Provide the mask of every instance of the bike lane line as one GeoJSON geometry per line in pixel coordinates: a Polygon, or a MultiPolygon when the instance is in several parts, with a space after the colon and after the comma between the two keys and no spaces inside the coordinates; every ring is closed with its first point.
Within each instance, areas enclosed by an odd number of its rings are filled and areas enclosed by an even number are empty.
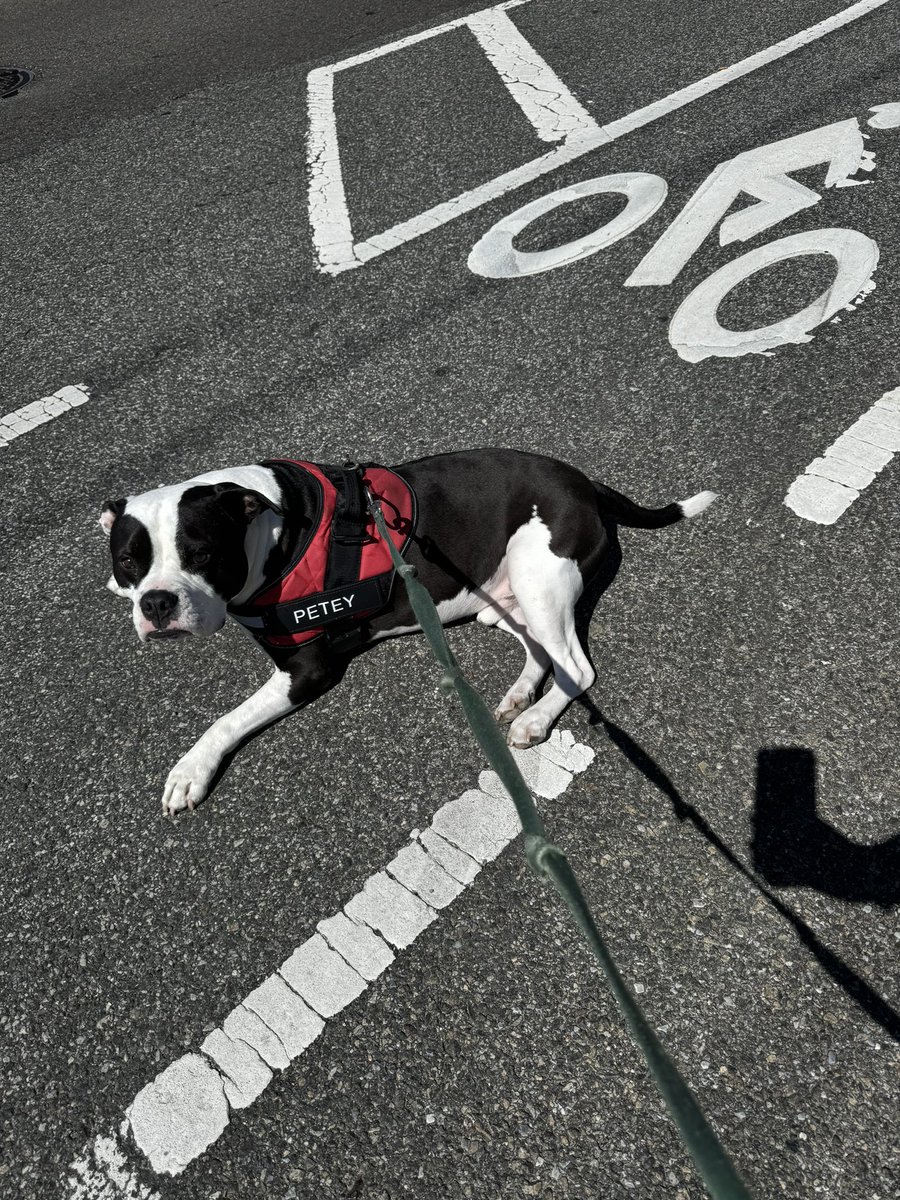
{"type": "MultiPolygon", "coordinates": [[[[561,146],[363,241],[355,242],[344,188],[334,105],[333,83],[336,73],[477,20],[485,27],[492,15],[510,8],[528,0],[507,0],[506,3],[310,72],[308,79],[308,170],[309,180],[308,211],[319,270],[333,275],[357,267],[388,250],[393,249],[589,153],[663,117],[879,9],[894,0],[862,0],[796,34],[605,125],[599,125],[585,112],[570,91],[562,85],[567,116],[561,146]],[[584,121],[576,120],[577,109],[584,113],[584,121]]],[[[536,125],[535,104],[523,101],[523,85],[527,86],[529,72],[537,71],[556,79],[551,67],[532,49],[523,68],[516,68],[514,56],[506,54],[504,71],[491,59],[514,100],[543,137],[548,130],[545,118],[536,125]]],[[[529,45],[517,32],[518,58],[523,63],[521,44],[529,45]]]]}
{"type": "Polygon", "coordinates": [[[32,402],[0,418],[0,448],[6,448],[12,440],[70,410],[85,403],[89,398],[89,390],[85,384],[65,386],[51,395],[32,402]]]}
{"type": "MultiPolygon", "coordinates": [[[[515,808],[493,770],[479,774],[478,787],[439,807],[427,829],[413,831],[408,842],[383,870],[370,877],[339,912],[319,922],[313,935],[232,1010],[200,1046],[169,1065],[133,1098],[117,1134],[110,1130],[94,1138],[70,1165],[66,1194],[68,1200],[157,1200],[127,1164],[127,1149],[132,1138],[154,1172],[177,1175],[219,1138],[237,1110],[251,1104],[270,1083],[276,1070],[284,1070],[321,1034],[326,1024],[356,998],[393,963],[396,951],[405,950],[521,831],[515,808]]],[[[570,731],[555,731],[546,743],[525,751],[511,751],[531,791],[543,799],[557,799],[594,758],[594,750],[576,742],[570,731]]]]}
{"type": "Polygon", "coordinates": [[[855,422],[842,434],[792,482],[783,503],[801,518],[820,524],[830,525],[836,522],[900,449],[900,387],[885,393],[855,422]]]}

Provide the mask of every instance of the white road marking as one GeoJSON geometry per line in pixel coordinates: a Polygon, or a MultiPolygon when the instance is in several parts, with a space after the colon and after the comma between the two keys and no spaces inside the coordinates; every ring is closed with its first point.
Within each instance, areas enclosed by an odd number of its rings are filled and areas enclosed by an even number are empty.
{"type": "MultiPolygon", "coordinates": [[[[179,1174],[221,1135],[235,1111],[252,1103],[272,1080],[274,1070],[283,1070],[315,1040],[327,1022],[361,994],[394,960],[394,949],[405,949],[475,878],[483,865],[497,857],[521,830],[513,804],[494,771],[482,771],[478,786],[438,809],[429,828],[412,832],[411,841],[336,914],[318,923],[317,931],[235,1008],[199,1047],[173,1062],[134,1097],[119,1132],[121,1141],[109,1133],[96,1137],[70,1167],[67,1200],[160,1200],[141,1185],[127,1164],[122,1144],[129,1137],[157,1173],[179,1174]]],[[[594,758],[594,750],[576,743],[572,733],[556,731],[545,744],[513,754],[531,791],[545,799],[557,798],[594,758]]]]}
{"type": "Polygon", "coordinates": [[[628,277],[625,287],[670,285],[720,221],[719,243],[723,246],[753,238],[780,222],[821,202],[822,195],[791,177],[791,173],[827,164],[824,188],[840,186],[865,165],[874,168],[874,155],[866,150],[857,118],[849,118],[746,151],[714,168],[673,221],[628,277]],[[757,202],[726,215],[740,195],[751,195],[757,202]]]}
{"type": "Polygon", "coordinates": [[[696,363],[710,357],[737,357],[749,353],[764,354],[781,345],[807,343],[813,339],[811,331],[873,290],[872,276],[879,260],[879,249],[875,241],[856,230],[833,228],[807,231],[779,239],[748,252],[719,269],[696,286],[683,301],[673,316],[669,328],[669,342],[683,360],[696,363]],[[725,297],[743,281],[764,268],[794,257],[829,254],[836,260],[836,277],[826,290],[802,310],[770,325],[748,330],[734,330],[723,327],[717,319],[717,312],[725,297]]]}
{"type": "Polygon", "coordinates": [[[472,15],[466,23],[516,102],[533,126],[539,139],[548,142],[564,141],[597,132],[597,123],[520,32],[501,8],[484,10],[472,15]]]}
{"type": "Polygon", "coordinates": [[[860,493],[891,460],[895,452],[900,451],[900,387],[886,393],[815,460],[806,469],[790,486],[784,504],[802,518],[821,524],[833,524],[849,507],[860,493]]]}
{"type": "MultiPolygon", "coordinates": [[[[667,115],[843,27],[881,7],[892,0],[861,0],[844,10],[741,61],[603,126],[596,124],[582,133],[570,132],[560,146],[471,190],[463,193],[360,243],[354,240],[342,177],[332,84],[336,73],[469,23],[473,16],[488,20],[490,15],[516,6],[527,0],[509,0],[502,4],[311,72],[308,80],[309,145],[309,216],[320,270],[333,274],[354,268],[546,174],[667,115]]],[[[582,107],[566,88],[565,110],[571,114],[582,107]]],[[[547,79],[554,72],[532,49],[529,59],[532,65],[540,62],[547,79]]]]}
{"type": "Polygon", "coordinates": [[[873,106],[870,110],[874,115],[868,119],[867,124],[871,127],[878,129],[890,129],[900,127],[900,103],[895,102],[873,106]]]}
{"type": "Polygon", "coordinates": [[[140,1184],[134,1171],[128,1166],[125,1154],[117,1136],[97,1136],[70,1166],[67,1196],[68,1200],[161,1200],[159,1194],[140,1184]]]}
{"type": "Polygon", "coordinates": [[[89,390],[85,384],[65,386],[51,395],[32,402],[0,418],[0,448],[6,447],[11,441],[59,415],[85,403],[89,398],[89,390]]]}
{"type": "Polygon", "coordinates": [[[491,278],[515,278],[547,271],[571,264],[610,246],[627,236],[652,216],[665,201],[668,188],[665,180],[656,175],[637,172],[615,174],[584,181],[547,194],[503,217],[483,235],[470,252],[467,265],[474,273],[491,278]],[[627,204],[616,216],[583,237],[553,248],[534,252],[518,251],[513,244],[515,238],[533,222],[559,206],[601,193],[623,194],[627,204]]]}

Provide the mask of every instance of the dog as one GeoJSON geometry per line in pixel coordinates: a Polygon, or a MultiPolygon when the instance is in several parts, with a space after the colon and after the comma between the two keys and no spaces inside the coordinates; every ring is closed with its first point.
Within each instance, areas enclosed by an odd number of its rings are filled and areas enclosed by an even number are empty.
{"type": "Polygon", "coordinates": [[[165,815],[195,807],[205,796],[221,764],[247,737],[321,695],[340,680],[350,659],[379,640],[419,630],[402,585],[396,583],[388,548],[378,535],[367,503],[379,502],[395,545],[415,568],[445,625],[473,618],[511,633],[524,647],[526,664],[495,710],[497,720],[508,724],[508,744],[521,749],[543,742],[568,704],[592,685],[595,675],[575,632],[574,605],[610,547],[604,523],[656,529],[703,512],[717,496],[708,491],[658,509],[647,509],[558,459],[513,450],[483,449],[430,456],[396,466],[332,467],[287,458],[221,470],[104,504],[99,520],[108,536],[112,562],[109,590],[131,601],[133,625],[142,643],[212,635],[232,616],[265,650],[275,665],[272,677],[242,704],[216,721],[169,772],[161,800],[165,815]],[[542,684],[552,672],[552,684],[542,696],[542,684]]]}

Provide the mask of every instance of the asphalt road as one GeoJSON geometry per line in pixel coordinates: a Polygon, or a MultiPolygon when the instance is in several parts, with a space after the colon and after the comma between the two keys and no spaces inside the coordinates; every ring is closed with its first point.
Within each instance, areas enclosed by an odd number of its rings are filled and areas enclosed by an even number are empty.
{"type": "MultiPolygon", "coordinates": [[[[233,628],[197,646],[139,647],[122,606],[102,587],[109,571],[95,517],[104,498],[275,455],[391,462],[465,446],[507,445],[556,455],[649,504],[716,489],[722,500],[691,524],[657,532],[622,530],[622,564],[595,611],[587,640],[599,680],[559,723],[597,755],[557,801],[541,801],[552,838],[566,849],[624,973],[756,1195],[885,1200],[900,1193],[900,926],[900,809],[897,798],[897,463],[886,466],[834,526],[806,522],[782,503],[792,480],[885,392],[898,386],[900,130],[866,125],[871,107],[900,101],[897,4],[893,3],[359,267],[333,276],[318,270],[308,216],[306,79],[310,70],[473,10],[436,3],[305,7],[302,26],[285,6],[140,9],[94,4],[55,14],[33,4],[3,16],[5,62],[37,71],[35,83],[1,105],[4,213],[0,394],[3,414],[75,382],[90,385],[91,400],[2,448],[5,797],[0,835],[0,1196],[80,1199],[529,1196],[694,1200],[705,1194],[597,969],[554,895],[533,879],[516,840],[180,1175],[159,1174],[126,1136],[122,1183],[72,1184],[71,1164],[119,1122],[143,1085],[191,1049],[450,800],[475,786],[483,764],[457,707],[443,698],[423,639],[386,642],[357,661],[339,689],[245,745],[206,804],[172,823],[158,815],[165,774],[205,727],[265,679],[266,662],[233,628]],[[771,353],[685,361],[666,336],[677,305],[722,264],[779,237],[825,228],[858,229],[879,246],[875,289],[858,308],[771,353]],[[626,289],[622,283],[715,166],[751,149],[856,116],[877,161],[868,186],[837,188],[742,246],[706,239],[671,286],[626,289]],[[502,216],[562,185],[617,172],[650,172],[668,181],[667,203],[631,236],[581,261],[524,279],[484,279],[466,267],[471,246],[502,216]]],[[[547,151],[471,34],[460,28],[336,75],[335,107],[347,206],[360,241],[547,151]]],[[[833,14],[839,0],[737,7],[710,0],[676,7],[632,0],[613,8],[533,0],[508,15],[596,121],[611,122],[833,14]]],[[[733,290],[718,313],[724,326],[752,330],[798,310],[830,285],[835,264],[824,255],[777,265],[733,290]]],[[[519,648],[494,630],[467,626],[451,633],[462,667],[492,702],[518,673],[519,648]]],[[[622,206],[606,196],[556,209],[516,240],[519,250],[545,249],[590,232],[622,206]]],[[[795,175],[822,192],[823,165],[795,175]]]]}

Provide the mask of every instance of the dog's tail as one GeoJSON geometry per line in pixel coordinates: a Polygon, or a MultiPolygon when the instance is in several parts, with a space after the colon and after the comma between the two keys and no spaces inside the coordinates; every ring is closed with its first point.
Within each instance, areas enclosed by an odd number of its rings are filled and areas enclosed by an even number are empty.
{"type": "Polygon", "coordinates": [[[661,528],[701,513],[717,499],[717,494],[711,491],[704,491],[688,499],[654,509],[642,507],[626,496],[598,482],[593,482],[599,512],[619,524],[630,527],[645,528],[661,528]]]}

